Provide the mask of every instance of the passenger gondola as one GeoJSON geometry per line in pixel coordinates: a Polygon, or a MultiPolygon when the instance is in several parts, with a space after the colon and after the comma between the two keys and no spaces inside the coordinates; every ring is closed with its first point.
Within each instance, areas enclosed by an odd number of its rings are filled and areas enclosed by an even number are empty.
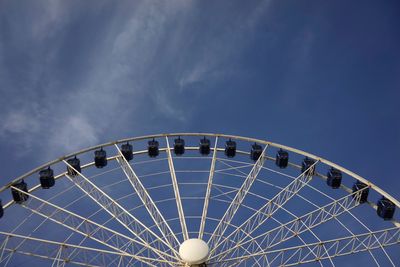
{"type": "Polygon", "coordinates": [[[102,168],[106,166],[107,164],[107,158],[106,151],[101,148],[100,150],[96,150],[94,153],[95,154],[94,158],[95,166],[98,168],[102,168]]]}
{"type": "Polygon", "coordinates": [[[67,166],[67,169],[68,175],[74,176],[79,175],[77,174],[81,172],[80,160],[75,156],[76,157],[67,160],[67,163],[71,166],[67,166]]]}
{"type": "MultiPolygon", "coordinates": [[[[353,185],[352,189],[353,193],[358,192],[356,191],[363,190],[360,195],[359,198],[359,203],[363,203],[367,202],[368,198],[369,190],[368,185],[357,180],[353,185]]],[[[354,194],[353,197],[353,198],[357,196],[357,194],[354,194]]]]}
{"type": "Polygon", "coordinates": [[[200,139],[199,150],[200,154],[203,155],[209,155],[210,153],[210,140],[205,137],[202,139],[200,139]]]}
{"type": "Polygon", "coordinates": [[[174,142],[174,153],[177,155],[183,155],[185,151],[185,141],[179,137],[180,138],[175,139],[174,142]]]}
{"type": "Polygon", "coordinates": [[[225,150],[225,154],[227,157],[231,158],[235,157],[236,153],[236,142],[230,139],[227,142],[226,140],[225,150]]]}
{"type": "Polygon", "coordinates": [[[28,195],[23,192],[28,192],[27,182],[26,184],[23,179],[18,182],[17,182],[12,185],[14,188],[11,188],[11,191],[13,199],[16,203],[20,204],[26,201],[29,197],[28,195]],[[18,188],[19,190],[17,190],[18,188]]]}
{"type": "Polygon", "coordinates": [[[332,168],[329,169],[327,175],[327,185],[333,188],[334,189],[339,188],[341,184],[342,176],[342,175],[341,171],[336,169],[332,167],[332,168]]]}
{"type": "Polygon", "coordinates": [[[287,167],[288,165],[289,160],[289,156],[288,152],[281,149],[280,148],[277,152],[276,156],[276,160],[275,162],[278,167],[282,169],[287,167]]]}
{"type": "Polygon", "coordinates": [[[55,184],[54,172],[53,171],[49,166],[47,169],[44,169],[39,172],[41,187],[44,189],[48,189],[54,186],[55,184]]]}
{"type": "Polygon", "coordinates": [[[124,157],[127,161],[129,161],[133,159],[133,146],[127,142],[127,143],[122,145],[121,148],[121,152],[124,157]]]}
{"type": "Polygon", "coordinates": [[[385,220],[390,220],[393,218],[395,210],[396,207],[394,203],[388,199],[384,197],[382,197],[377,203],[377,215],[385,220]]]}
{"type": "Polygon", "coordinates": [[[254,143],[251,148],[250,157],[253,161],[257,161],[261,155],[263,150],[261,145],[260,145],[256,143],[254,143]]]}
{"type": "Polygon", "coordinates": [[[313,166],[315,162],[316,161],[310,158],[306,157],[305,157],[303,161],[302,160],[301,172],[304,173],[306,174],[304,175],[314,175],[315,170],[315,166],[313,166]]]}
{"type": "Polygon", "coordinates": [[[153,138],[153,140],[148,141],[148,155],[151,157],[157,157],[159,154],[159,142],[157,141],[153,138]]]}

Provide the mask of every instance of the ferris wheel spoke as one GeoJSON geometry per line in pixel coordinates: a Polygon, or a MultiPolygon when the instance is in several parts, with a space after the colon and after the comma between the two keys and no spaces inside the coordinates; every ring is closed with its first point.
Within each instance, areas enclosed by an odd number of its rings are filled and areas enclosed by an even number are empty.
{"type": "Polygon", "coordinates": [[[357,253],[379,249],[383,246],[387,247],[390,246],[400,244],[400,228],[396,227],[386,229],[343,237],[304,245],[275,250],[268,250],[238,257],[231,258],[220,261],[214,261],[210,263],[213,264],[232,261],[236,261],[244,258],[255,257],[263,255],[268,255],[270,260],[270,264],[282,266],[292,266],[300,264],[308,263],[341,256],[351,255],[357,253]],[[310,250],[315,252],[311,254],[310,250]]]}
{"type": "Polygon", "coordinates": [[[7,246],[7,244],[9,240],[10,237],[7,235],[4,239],[0,246],[0,263],[2,262],[6,255],[5,254],[7,246]]]}
{"type": "Polygon", "coordinates": [[[166,151],[168,159],[168,163],[172,182],[174,191],[179,218],[182,231],[184,239],[185,240],[189,239],[186,223],[185,218],[184,211],[182,205],[179,189],[179,187],[175,171],[175,169],[172,157],[171,150],[169,143],[168,137],[166,135],[166,141],[167,147],[166,151]]]}
{"type": "MultiPolygon", "coordinates": [[[[380,246],[380,248],[383,252],[387,258],[390,262],[393,267],[395,267],[395,265],[393,261],[387,252],[384,245],[382,245],[378,239],[374,235],[375,240],[380,246]]],[[[367,230],[367,231],[371,232],[370,228],[366,225],[358,218],[353,214],[354,213],[349,212],[350,216],[351,216],[367,230]]],[[[400,227],[396,226],[400,229],[400,227]]],[[[371,253],[370,253],[371,255],[373,254],[371,253]]]]}
{"type": "MultiPolygon", "coordinates": [[[[32,219],[32,217],[35,213],[31,211],[29,215],[24,218],[11,232],[11,233],[15,233],[25,222],[33,220],[32,219]]],[[[64,194],[70,190],[71,190],[71,187],[68,188],[54,195],[46,201],[50,201],[64,194]]],[[[42,222],[41,222],[33,229],[29,235],[30,236],[40,228],[42,227],[44,223],[46,223],[48,219],[44,218],[42,222]]],[[[24,243],[28,240],[22,239],[19,243],[19,244],[14,246],[13,250],[18,250],[19,248],[20,247],[24,245],[24,243]]],[[[83,197],[84,196],[82,196],[69,203],[65,208],[66,208],[76,202],[83,197]]],[[[45,204],[46,203],[42,203],[38,208],[38,209],[42,209],[45,204]]],[[[66,240],[63,242],[65,243],[68,241],[66,240]]],[[[31,192],[34,190],[32,189],[31,188],[32,191],[29,192],[31,192]]],[[[1,255],[0,258],[1,260],[1,255]]]]}
{"type": "MultiPolygon", "coordinates": [[[[322,240],[315,234],[313,230],[306,225],[303,221],[300,221],[307,230],[308,231],[311,233],[318,242],[322,242],[322,240]]],[[[300,240],[302,244],[307,245],[307,243],[302,237],[292,230],[291,230],[293,235],[297,235],[295,236],[300,240]]],[[[292,216],[296,218],[297,218],[297,216],[288,210],[285,209],[286,212],[292,216]]],[[[328,258],[328,259],[332,266],[336,266],[335,265],[333,262],[331,257],[328,258]]],[[[266,260],[267,256],[265,254],[264,257],[259,257],[258,261],[256,258],[256,260],[258,263],[260,260],[265,258],[266,260]]],[[[318,256],[317,255],[310,247],[309,250],[314,256],[318,256]]],[[[318,262],[322,267],[322,261],[318,261],[318,262]]],[[[243,260],[242,260],[237,264],[239,265],[243,260]]],[[[281,223],[278,221],[279,224],[283,224],[281,223]]],[[[272,218],[274,219],[273,216],[272,218]]],[[[254,266],[253,264],[252,266],[254,266]]]]}
{"type": "MultiPolygon", "coordinates": [[[[326,205],[318,208],[302,216],[296,218],[286,223],[276,227],[275,228],[257,236],[252,239],[241,242],[237,242],[237,244],[250,244],[256,240],[261,239],[260,243],[264,250],[264,251],[273,247],[315,227],[339,216],[339,215],[349,211],[359,205],[359,199],[362,193],[366,188],[360,190],[333,201],[326,205]]],[[[215,256],[221,260],[227,256],[225,254],[237,248],[233,247],[215,256]]]]}
{"type": "MultiPolygon", "coordinates": [[[[317,241],[321,243],[322,241],[314,232],[311,228],[310,228],[302,221],[300,221],[306,229],[308,231],[312,234],[317,241]]],[[[295,232],[294,231],[292,232],[304,245],[308,245],[307,244],[303,238],[295,232]]],[[[312,249],[308,247],[310,251],[313,255],[317,257],[317,254],[312,249]]],[[[328,257],[328,259],[332,266],[336,266],[335,265],[333,262],[331,257],[328,257]]],[[[287,210],[285,211],[295,218],[298,217],[291,212],[287,210]]],[[[320,260],[319,263],[322,267],[322,263],[320,260]]],[[[260,259],[255,261],[259,262],[258,261],[263,258],[258,258],[260,259]]],[[[323,247],[324,250],[327,250],[325,249],[327,248],[323,247]]]]}
{"type": "Polygon", "coordinates": [[[224,233],[231,221],[234,216],[239,208],[251,186],[257,177],[262,168],[266,157],[265,154],[268,144],[263,150],[260,156],[255,163],[253,167],[248,175],[231,203],[213,233],[208,242],[209,247],[213,248],[210,252],[210,257],[216,249],[215,245],[219,242],[221,237],[224,233]]]}
{"type": "MultiPolygon", "coordinates": [[[[348,228],[350,227],[348,227],[342,222],[337,218],[334,219],[351,235],[356,235],[348,228]]],[[[377,266],[379,267],[380,265],[376,258],[372,252],[373,251],[368,250],[368,252],[374,261],[377,266]]]]}
{"type": "MultiPolygon", "coordinates": [[[[262,207],[245,221],[241,226],[230,234],[229,234],[228,238],[232,238],[234,240],[238,243],[243,242],[247,237],[242,233],[248,233],[249,235],[252,233],[269,218],[277,211],[288,201],[294,196],[306,185],[311,181],[312,175],[309,174],[311,169],[314,169],[318,161],[316,161],[310,166],[305,170],[288,185],[284,188],[272,198],[262,207]]],[[[216,250],[223,242],[215,244],[214,250],[216,250]]],[[[209,254],[212,255],[212,252],[209,254]]]]}
{"type": "Polygon", "coordinates": [[[145,244],[145,247],[149,247],[149,241],[155,239],[159,242],[160,247],[167,246],[176,254],[176,251],[166,242],[162,239],[150,229],[118,203],[115,199],[112,198],[102,190],[93,183],[86,177],[80,172],[76,170],[69,164],[64,159],[64,162],[67,166],[75,171],[77,175],[72,177],[68,175],[65,176],[72,182],[103,209],[108,213],[137,238],[141,243],[145,244]],[[146,233],[145,235],[141,235],[138,233],[146,233]]]}
{"type": "MultiPolygon", "coordinates": [[[[115,257],[126,257],[131,258],[130,254],[94,248],[62,242],[60,242],[28,236],[0,231],[0,236],[5,238],[6,242],[12,238],[13,244],[23,240],[28,243],[22,247],[11,245],[7,246],[7,244],[1,249],[5,251],[25,254],[34,255],[38,257],[45,258],[53,260],[54,266],[58,266],[57,263],[61,264],[67,262],[73,263],[79,265],[98,265],[103,266],[115,257]],[[75,251],[73,258],[69,256],[72,251],[75,251]]],[[[149,261],[153,259],[145,259],[149,261]]]]}
{"type": "MultiPolygon", "coordinates": [[[[230,250],[231,253],[228,255],[231,257],[238,254],[243,254],[243,252],[238,250],[240,249],[239,248],[244,250],[246,252],[250,250],[251,251],[255,251],[254,245],[256,245],[259,251],[264,251],[255,239],[255,242],[250,244],[249,246],[245,247],[240,244],[233,243],[231,240],[226,237],[223,239],[231,242],[224,242],[223,247],[222,245],[222,250],[223,252],[226,248],[227,245],[229,248],[229,243],[232,243],[235,245],[238,245],[238,248],[234,250],[235,251],[230,250]],[[250,247],[253,246],[253,248],[250,247]]],[[[255,259],[256,262],[253,265],[253,266],[261,264],[259,262],[262,258],[264,262],[260,265],[265,266],[265,262],[269,267],[267,256],[264,255],[263,257],[259,257],[259,260],[255,259]]],[[[243,258],[233,263],[230,262],[228,266],[239,266],[241,262],[245,261],[247,258],[243,258]]],[[[307,243],[299,236],[297,236],[303,244],[307,243]]],[[[282,224],[282,223],[272,217],[277,223],[282,224]]],[[[229,263],[227,262],[226,262],[221,265],[221,267],[226,265],[229,263]]],[[[247,208],[253,210],[252,208],[245,205],[243,206],[247,208]]],[[[250,239],[252,237],[251,236],[247,234],[249,233],[243,233],[247,235],[250,239]]],[[[229,254],[224,254],[224,258],[225,257],[229,254]]],[[[289,213],[291,213],[287,210],[284,210],[289,213]]],[[[236,226],[235,227],[236,229],[240,229],[236,226]]],[[[218,187],[215,188],[219,191],[218,187]]],[[[292,216],[296,217],[293,213],[292,216]]],[[[293,231],[291,233],[295,234],[293,231]]],[[[314,233],[312,235],[316,236],[314,233]]],[[[322,266],[321,261],[320,264],[322,266]]],[[[308,230],[311,231],[311,229],[308,230]]],[[[333,262],[332,265],[334,265],[333,262]]],[[[218,259],[219,260],[222,258],[218,259]]]]}
{"type": "MultiPolygon", "coordinates": [[[[251,244],[252,245],[247,247],[241,246],[239,243],[238,247],[248,254],[249,254],[249,251],[253,251],[255,249],[250,247],[253,246],[257,246],[258,250],[262,250],[262,249],[259,243],[258,243],[256,239],[255,242],[251,244]]],[[[220,189],[219,190],[218,186],[215,186],[215,189],[223,194],[217,195],[219,196],[225,195],[228,200],[217,199],[217,196],[215,196],[212,198],[218,201],[229,203],[234,199],[230,197],[229,196],[229,195],[225,193],[220,189]]],[[[238,249],[239,250],[234,251],[232,255],[234,255],[238,253],[244,253],[238,249]]],[[[226,241],[228,241],[232,242],[233,241],[226,238],[228,237],[222,236],[224,237],[220,237],[226,241]]],[[[234,225],[233,226],[230,222],[229,226],[230,226],[237,229],[239,227],[234,225]]],[[[260,266],[264,266],[259,263],[260,262],[255,262],[255,265],[260,266]]],[[[251,209],[251,208],[245,205],[242,206],[249,209],[251,209]]],[[[221,267],[225,266],[225,263],[221,265],[221,267]]],[[[225,244],[228,244],[230,242],[225,242],[225,244]]],[[[234,190],[235,193],[238,190],[234,190]]]]}
{"type": "Polygon", "coordinates": [[[129,181],[151,217],[167,242],[169,247],[174,254],[178,257],[177,249],[180,244],[176,236],[170,227],[162,214],[141,182],[139,178],[125,158],[117,145],[115,145],[117,150],[120,155],[117,159],[117,161],[120,165],[126,176],[129,181]]]}
{"type": "Polygon", "coordinates": [[[209,202],[210,200],[211,189],[213,184],[213,179],[215,171],[216,160],[217,156],[217,152],[218,136],[216,136],[215,139],[213,153],[209,174],[207,185],[206,193],[205,194],[204,203],[200,225],[198,238],[201,239],[203,238],[205,225],[207,216],[209,202]]]}
{"type": "Polygon", "coordinates": [[[124,253],[128,253],[140,261],[144,262],[137,252],[144,247],[153,253],[161,255],[165,258],[171,257],[171,255],[165,253],[137,240],[130,238],[104,226],[90,220],[42,199],[29,193],[24,192],[17,188],[13,187],[11,188],[29,196],[29,200],[23,204],[21,206],[51,221],[89,238],[116,251],[124,253]]]}
{"type": "MultiPolygon", "coordinates": [[[[370,230],[365,224],[361,222],[359,218],[354,215],[351,210],[348,210],[348,214],[352,217],[359,223],[367,230],[370,231],[370,230]]],[[[317,192],[326,197],[332,201],[336,200],[335,199],[325,193],[310,185],[309,187],[313,190],[317,192]]],[[[338,217],[334,217],[334,220],[338,222],[344,229],[352,235],[354,235],[354,234],[348,227],[344,225],[344,223],[340,221],[338,217]]],[[[377,266],[381,266],[380,265],[376,258],[371,251],[368,251],[369,255],[370,254],[377,266]]],[[[385,250],[384,246],[383,248],[382,246],[381,248],[386,256],[387,256],[389,260],[392,264],[394,267],[394,265],[390,257],[385,250]]],[[[313,205],[314,206],[318,207],[317,205],[307,200],[307,202],[313,205]]],[[[347,188],[344,189],[348,192],[351,192],[351,189],[347,188]]],[[[397,223],[394,223],[395,225],[399,227],[400,226],[395,224],[397,223]]],[[[339,205],[341,205],[340,202],[339,205]]]]}

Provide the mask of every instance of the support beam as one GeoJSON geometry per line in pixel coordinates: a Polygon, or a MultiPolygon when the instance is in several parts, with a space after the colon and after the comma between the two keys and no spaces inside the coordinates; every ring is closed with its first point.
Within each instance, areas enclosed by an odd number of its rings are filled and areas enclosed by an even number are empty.
{"type": "Polygon", "coordinates": [[[22,235],[0,231],[0,239],[9,240],[13,240],[8,245],[4,247],[4,251],[11,253],[11,252],[24,254],[53,260],[53,266],[61,266],[66,263],[66,262],[84,266],[106,266],[108,262],[114,259],[114,257],[124,257],[131,258],[130,254],[115,251],[111,251],[100,249],[92,248],[84,246],[71,244],[43,239],[22,235]],[[26,243],[20,248],[19,244],[22,240],[26,243]],[[72,250],[76,252],[70,257],[66,256],[71,254],[72,250]]]}
{"type": "Polygon", "coordinates": [[[215,139],[215,141],[211,163],[209,175],[206,192],[204,202],[203,210],[200,225],[199,234],[198,238],[201,239],[203,238],[205,225],[207,216],[209,202],[210,200],[211,189],[212,187],[214,174],[215,172],[215,168],[217,155],[217,151],[218,135],[215,139]]]}
{"type": "Polygon", "coordinates": [[[275,250],[264,250],[264,251],[238,257],[229,258],[222,261],[212,261],[208,264],[211,266],[218,266],[224,262],[233,262],[260,256],[264,255],[268,256],[270,260],[268,263],[274,266],[292,266],[319,261],[326,259],[358,253],[366,251],[370,251],[381,248],[382,246],[386,247],[400,244],[400,227],[394,227],[377,231],[353,235],[305,245],[298,246],[275,250]]]}
{"type": "MultiPolygon", "coordinates": [[[[232,239],[239,244],[243,242],[246,238],[246,235],[243,233],[250,235],[278,210],[301,190],[305,186],[312,180],[312,175],[309,175],[311,169],[315,169],[315,165],[319,162],[315,161],[310,167],[305,170],[290,183],[273,197],[256,212],[251,216],[244,222],[234,231],[228,236],[228,239],[232,239]]],[[[214,247],[214,250],[218,248],[223,242],[222,242],[214,247]]],[[[225,246],[224,246],[222,250],[225,250],[225,246]]]]}
{"type": "Polygon", "coordinates": [[[169,143],[168,137],[166,137],[166,141],[167,147],[166,151],[168,159],[168,163],[172,182],[173,186],[176,203],[182,232],[184,239],[185,240],[189,239],[189,237],[186,224],[185,217],[179,190],[179,187],[175,171],[175,169],[172,157],[171,149],[169,143]]]}
{"type": "MultiPolygon", "coordinates": [[[[257,236],[252,239],[247,240],[243,242],[236,242],[236,246],[228,249],[218,255],[212,257],[221,260],[225,258],[229,255],[240,245],[244,246],[246,244],[250,245],[254,242],[258,240],[260,245],[264,248],[263,251],[267,250],[302,233],[314,228],[319,225],[324,223],[358,206],[362,191],[367,188],[361,190],[345,196],[330,203],[314,210],[300,217],[294,219],[288,222],[257,236]]],[[[262,251],[257,251],[261,253],[262,251]]]]}
{"type": "Polygon", "coordinates": [[[263,166],[266,157],[265,153],[268,146],[265,146],[260,156],[255,163],[253,167],[248,175],[231,203],[213,233],[208,242],[208,247],[213,248],[210,252],[210,257],[215,251],[215,246],[220,240],[231,221],[239,208],[253,183],[257,177],[263,166]]]}
{"type": "Polygon", "coordinates": [[[117,150],[120,155],[117,159],[117,161],[120,165],[126,176],[129,181],[140,199],[144,205],[155,224],[162,234],[165,240],[167,240],[169,248],[173,251],[176,257],[179,257],[177,250],[179,247],[180,243],[163,216],[150,196],[145,187],[144,187],[136,173],[133,170],[130,164],[128,163],[117,145],[115,145],[117,150]]]}
{"type": "Polygon", "coordinates": [[[42,199],[29,193],[24,192],[15,187],[11,187],[29,196],[29,200],[21,205],[22,207],[26,208],[34,213],[84,236],[98,242],[103,245],[108,247],[113,250],[123,253],[127,253],[136,259],[146,264],[154,265],[152,261],[148,262],[145,256],[141,256],[145,254],[145,253],[138,255],[138,251],[144,248],[147,248],[145,252],[153,257],[156,255],[162,255],[163,257],[173,261],[170,255],[164,252],[158,250],[144,243],[121,234],[115,231],[81,216],[42,199]]]}
{"type": "Polygon", "coordinates": [[[123,207],[116,201],[93,183],[84,175],[73,168],[65,159],[64,162],[67,166],[75,171],[77,175],[72,177],[68,175],[65,176],[72,182],[84,193],[88,196],[104,210],[108,213],[124,227],[133,234],[133,236],[148,247],[150,242],[156,241],[159,248],[165,251],[171,250],[176,256],[178,252],[150,229],[123,207]],[[138,233],[145,233],[141,235],[138,233]]]}

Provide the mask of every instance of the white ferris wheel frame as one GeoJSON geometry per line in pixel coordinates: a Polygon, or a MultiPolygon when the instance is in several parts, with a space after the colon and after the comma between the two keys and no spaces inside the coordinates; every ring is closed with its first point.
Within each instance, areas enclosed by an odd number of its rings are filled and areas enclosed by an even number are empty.
{"type": "MultiPolygon", "coordinates": [[[[353,253],[381,248],[388,257],[390,262],[395,265],[383,247],[400,243],[400,222],[393,220],[393,227],[378,231],[371,231],[366,224],[367,233],[355,234],[348,227],[349,237],[322,241],[310,230],[330,219],[336,219],[337,215],[347,212],[357,219],[349,210],[357,206],[360,192],[353,193],[351,188],[341,185],[348,195],[339,199],[333,199],[330,204],[317,208],[313,211],[294,219],[254,238],[250,234],[268,219],[310,181],[312,176],[307,175],[307,171],[320,163],[330,166],[365,184],[400,208],[400,202],[373,183],[345,168],[325,159],[304,151],[272,142],[233,135],[205,133],[174,133],[151,135],[123,139],[94,146],[66,155],[42,165],[15,179],[0,189],[0,193],[11,188],[22,193],[25,193],[12,185],[19,181],[27,178],[45,168],[58,163],[63,163],[78,174],[73,178],[65,172],[56,175],[55,179],[65,177],[76,185],[83,193],[94,201],[132,234],[135,238],[124,235],[45,200],[33,195],[34,191],[40,188],[40,184],[31,187],[27,194],[38,208],[22,205],[32,212],[76,232],[87,236],[111,249],[111,251],[70,244],[66,242],[58,242],[0,231],[0,236],[5,236],[5,240],[0,246],[0,263],[7,263],[11,257],[3,257],[7,249],[7,243],[10,238],[19,239],[47,246],[58,253],[54,255],[33,255],[39,257],[53,260],[53,266],[62,266],[67,263],[62,258],[69,253],[97,253],[103,257],[111,255],[120,259],[120,264],[124,265],[124,259],[135,260],[149,266],[157,266],[161,264],[174,267],[177,262],[184,264],[180,259],[177,249],[180,243],[176,235],[150,195],[138,176],[122,154],[118,144],[165,137],[166,147],[159,150],[166,153],[178,216],[184,240],[190,239],[187,227],[176,175],[169,138],[183,136],[193,136],[214,138],[214,146],[210,148],[212,155],[211,163],[198,234],[198,238],[202,239],[205,234],[205,226],[215,168],[217,152],[225,150],[218,147],[219,139],[230,139],[265,145],[262,154],[253,165],[250,173],[242,173],[247,176],[212,233],[207,233],[210,237],[208,244],[210,248],[209,265],[216,264],[223,266],[236,266],[250,257],[258,257],[253,266],[278,264],[288,266],[295,265],[290,261],[297,258],[297,264],[327,259],[334,265],[332,258],[353,253]],[[83,174],[74,169],[65,159],[105,147],[115,147],[116,155],[106,158],[117,161],[137,195],[150,215],[162,236],[144,224],[83,174]],[[298,176],[244,222],[238,227],[231,224],[231,220],[242,203],[267,158],[266,150],[272,147],[285,150],[313,159],[315,163],[298,176]],[[305,243],[301,246],[274,250],[275,246],[286,240],[294,233],[299,234],[307,230],[321,242],[310,244],[305,243]],[[135,251],[141,248],[150,250],[157,258],[146,257],[135,255],[135,251]],[[233,257],[229,255],[239,249],[255,251],[248,255],[233,257]],[[236,245],[228,249],[223,253],[216,253],[217,248],[227,246],[231,240],[237,241],[236,245]],[[225,238],[224,233],[228,226],[237,228],[225,238]],[[256,241],[262,237],[261,244],[256,241]]],[[[16,202],[10,201],[2,207],[6,209],[16,202]]],[[[94,166],[93,162],[82,166],[82,169],[94,166]]],[[[378,208],[373,202],[367,202],[374,209],[378,208]]],[[[133,152],[135,154],[145,154],[146,150],[133,152]]],[[[198,147],[187,147],[186,150],[198,150],[198,147]]],[[[70,261],[78,266],[84,263],[70,261]]],[[[20,251],[21,254],[30,255],[29,252],[20,251]]],[[[370,253],[377,265],[378,261],[370,253]]]]}

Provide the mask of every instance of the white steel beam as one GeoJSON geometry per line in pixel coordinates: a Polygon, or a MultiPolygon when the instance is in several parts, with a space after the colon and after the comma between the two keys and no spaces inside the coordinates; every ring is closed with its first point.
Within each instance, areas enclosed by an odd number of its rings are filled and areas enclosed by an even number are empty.
{"type": "Polygon", "coordinates": [[[116,266],[112,264],[115,258],[124,258],[131,259],[132,257],[130,254],[116,251],[112,251],[94,248],[78,245],[38,238],[12,233],[0,231],[0,237],[2,237],[6,240],[11,239],[14,243],[4,248],[8,253],[17,253],[41,258],[51,260],[53,260],[53,266],[62,266],[67,263],[84,266],[116,266]],[[21,240],[27,244],[22,247],[19,244],[21,240]]]}
{"type": "Polygon", "coordinates": [[[128,163],[117,145],[115,146],[121,157],[117,157],[117,161],[120,165],[126,176],[129,181],[147,210],[149,214],[153,220],[167,242],[169,247],[174,253],[178,257],[177,249],[179,248],[180,243],[163,216],[159,210],[144,186],[137,175],[133,170],[130,164],[128,163]]]}
{"type": "Polygon", "coordinates": [[[138,255],[138,251],[143,248],[147,248],[148,255],[154,255],[152,254],[162,255],[166,258],[171,256],[164,252],[158,250],[144,243],[121,234],[115,231],[88,219],[58,206],[31,194],[22,191],[15,187],[10,187],[21,192],[29,196],[29,200],[21,205],[23,207],[45,218],[71,230],[95,241],[116,251],[130,255],[136,259],[147,264],[154,265],[153,263],[146,261],[146,257],[138,255]]]}
{"type": "MultiPolygon", "coordinates": [[[[356,192],[336,200],[324,206],[318,208],[304,215],[272,229],[249,240],[242,242],[236,242],[236,246],[240,245],[250,244],[257,240],[262,240],[258,243],[263,247],[264,251],[269,249],[302,233],[314,228],[319,225],[337,217],[342,214],[349,211],[359,205],[359,199],[364,188],[356,192]]],[[[237,247],[232,247],[219,254],[212,257],[221,260],[226,257],[233,250],[237,247]]]]}
{"type": "Polygon", "coordinates": [[[172,182],[174,191],[177,208],[180,222],[183,236],[185,241],[186,240],[190,238],[189,237],[186,224],[185,217],[179,190],[179,187],[175,171],[174,163],[172,157],[171,149],[169,143],[168,137],[165,137],[166,139],[167,148],[166,151],[168,159],[168,163],[172,182]]]}
{"type": "Polygon", "coordinates": [[[386,247],[400,244],[400,227],[393,227],[376,231],[353,235],[310,244],[274,250],[268,250],[238,257],[231,258],[221,261],[213,261],[208,264],[211,266],[218,266],[223,262],[236,261],[268,254],[270,261],[269,263],[275,266],[293,266],[301,264],[319,261],[330,258],[348,255],[350,255],[361,252],[379,249],[383,246],[386,247]]]}
{"type": "Polygon", "coordinates": [[[208,242],[208,246],[213,249],[209,252],[211,257],[215,250],[215,245],[219,242],[224,233],[240,206],[262,168],[266,157],[265,153],[268,146],[265,146],[260,156],[255,163],[253,167],[240,188],[222,218],[220,222],[217,226],[213,233],[208,242]]]}
{"type": "Polygon", "coordinates": [[[2,262],[5,256],[6,247],[9,239],[9,236],[6,236],[6,237],[1,244],[0,249],[1,250],[0,257],[0,263],[2,262]]]}
{"type": "MultiPolygon", "coordinates": [[[[312,180],[312,175],[308,175],[313,172],[318,161],[315,161],[311,166],[305,170],[290,183],[262,206],[259,210],[252,215],[235,230],[228,236],[228,239],[233,239],[236,243],[241,243],[245,240],[247,236],[246,234],[250,235],[278,210],[312,180]]],[[[218,248],[223,242],[222,242],[214,246],[214,250],[218,248]]],[[[212,255],[212,252],[209,254],[212,255]]]]}
{"type": "Polygon", "coordinates": [[[213,184],[213,177],[215,172],[215,168],[217,155],[217,151],[218,135],[215,139],[215,142],[213,152],[208,180],[206,192],[204,200],[204,204],[202,214],[200,225],[198,238],[201,239],[203,238],[205,225],[207,216],[209,202],[210,200],[211,189],[213,184]]]}
{"type": "Polygon", "coordinates": [[[166,251],[166,247],[172,251],[177,256],[175,249],[162,239],[150,229],[123,207],[116,201],[93,183],[86,177],[81,173],[74,169],[69,163],[64,160],[64,162],[67,166],[75,171],[77,175],[72,177],[68,175],[65,176],[72,182],[96,203],[114,218],[123,226],[134,235],[135,239],[136,238],[146,245],[146,247],[150,247],[149,243],[156,240],[160,249],[166,251]],[[146,233],[140,236],[139,233],[146,233]]]}

